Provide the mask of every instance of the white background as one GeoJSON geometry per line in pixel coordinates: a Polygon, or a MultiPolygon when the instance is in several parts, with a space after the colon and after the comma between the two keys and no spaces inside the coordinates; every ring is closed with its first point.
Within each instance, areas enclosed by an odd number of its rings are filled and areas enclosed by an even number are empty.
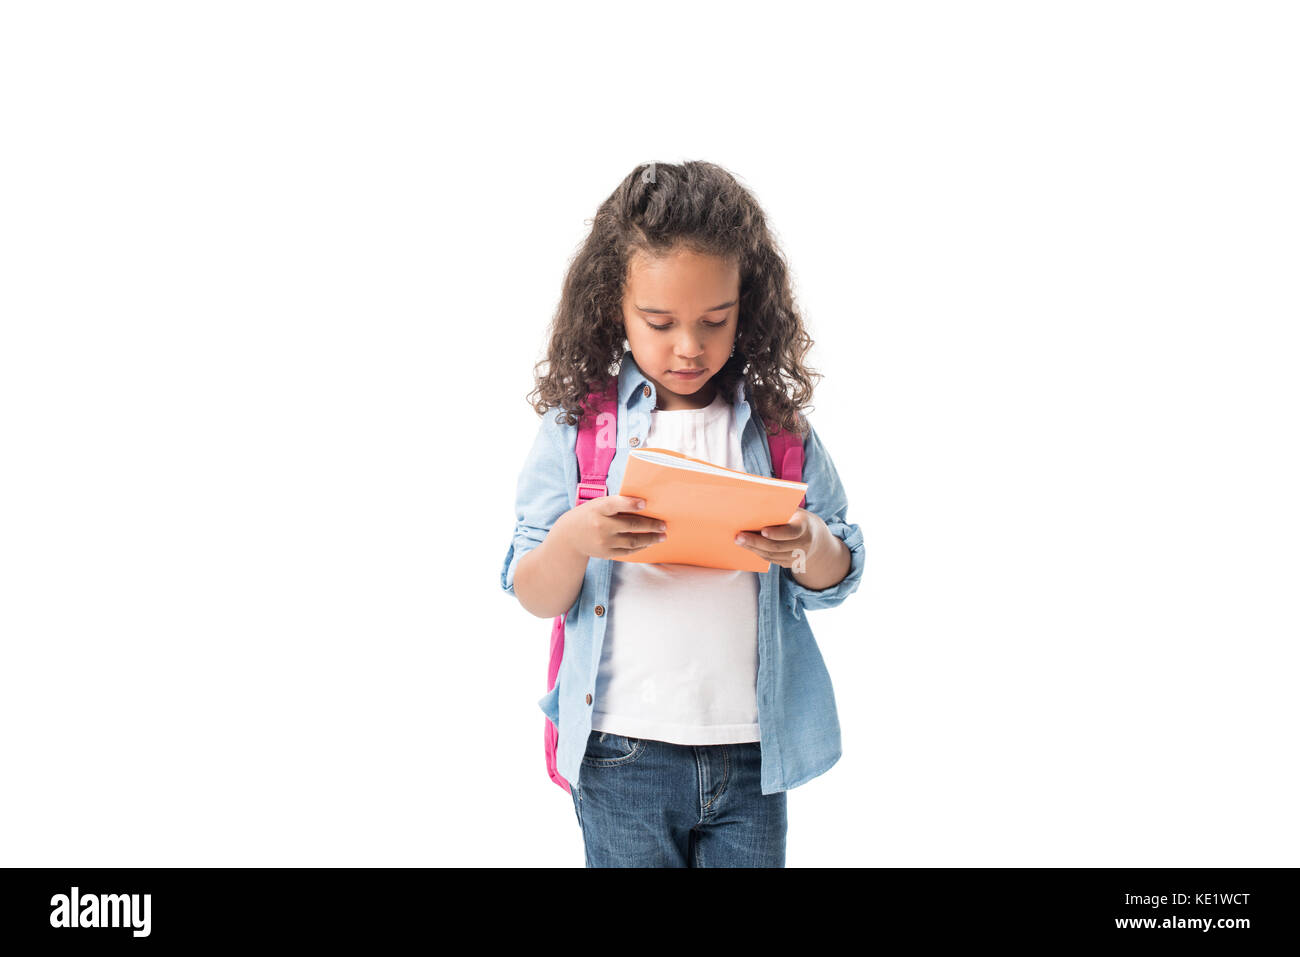
{"type": "Polygon", "coordinates": [[[1300,860],[1297,771],[1297,375],[1300,37],[1294,7],[1279,3],[730,4],[545,4],[479,8],[397,3],[7,4],[0,15],[0,648],[0,863],[7,865],[583,865],[572,803],[545,775],[540,708],[549,628],[499,589],[518,472],[539,420],[524,400],[567,265],[600,201],[639,163],[707,159],[730,169],[761,201],[791,264],[821,380],[811,417],[832,454],[868,548],[864,584],[842,606],[810,617],[837,691],[845,755],[828,773],[789,793],[789,865],[1295,866],[1300,860]]]}

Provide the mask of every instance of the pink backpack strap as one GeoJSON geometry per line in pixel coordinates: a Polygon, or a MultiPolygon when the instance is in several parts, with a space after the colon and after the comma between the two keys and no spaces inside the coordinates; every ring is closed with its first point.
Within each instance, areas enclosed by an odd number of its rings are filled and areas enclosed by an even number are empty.
{"type": "MultiPolygon", "coordinates": [[[[607,485],[608,473],[616,448],[613,442],[602,448],[596,442],[601,425],[600,416],[604,413],[612,414],[617,421],[617,377],[613,377],[605,393],[589,393],[586,405],[591,414],[585,415],[579,424],[576,445],[579,475],[576,505],[608,494],[607,485]]],[[[563,658],[566,614],[554,618],[551,635],[547,684],[547,692],[554,689],[563,658]]],[[[553,782],[568,792],[570,783],[559,773],[557,766],[558,730],[547,717],[545,723],[545,750],[549,775],[553,782]]]]}
{"type": "MultiPolygon", "coordinates": [[[[804,437],[783,428],[776,433],[768,435],[769,448],[773,465],[774,477],[787,481],[802,481],[802,475],[804,444],[804,437]]],[[[806,508],[806,494],[799,503],[800,508],[806,508]]]]}
{"type": "Polygon", "coordinates": [[[588,500],[608,496],[607,485],[608,472],[615,452],[615,443],[611,443],[606,447],[598,447],[599,417],[607,412],[617,418],[617,379],[613,379],[605,394],[591,393],[587,401],[592,414],[584,418],[579,426],[576,447],[580,479],[577,492],[577,506],[588,500]]]}

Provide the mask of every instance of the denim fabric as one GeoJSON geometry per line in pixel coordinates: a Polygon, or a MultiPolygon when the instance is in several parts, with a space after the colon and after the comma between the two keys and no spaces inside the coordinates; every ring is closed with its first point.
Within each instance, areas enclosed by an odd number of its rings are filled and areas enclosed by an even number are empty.
{"type": "Polygon", "coordinates": [[[587,867],[785,867],[787,821],[786,792],[763,795],[760,789],[761,752],[759,742],[715,745],[680,745],[592,730],[582,762],[581,784],[570,791],[583,837],[587,867]]]}
{"type": "MultiPolygon", "coordinates": [[[[828,770],[841,756],[840,729],[831,681],[804,612],[837,606],[859,587],[863,575],[865,551],[860,527],[848,521],[846,495],[831,458],[813,428],[805,436],[803,479],[808,485],[805,508],[817,514],[850,551],[851,567],[842,582],[818,592],[798,584],[790,570],[775,564],[759,576],[757,705],[760,729],[762,794],[771,794],[798,786],[828,770]]],[[[572,785],[580,780],[590,732],[607,617],[595,613],[596,606],[609,607],[612,559],[589,559],[579,595],[567,613],[564,657],[554,689],[539,699],[539,707],[558,728],[557,768],[572,785]]],[[[548,408],[518,478],[515,529],[501,570],[501,588],[513,596],[515,571],[522,556],[540,544],[557,519],[576,504],[578,473],[576,454],[577,426],[556,423],[557,410],[548,408]]],[[[607,493],[617,495],[631,448],[630,439],[645,437],[656,402],[656,387],[638,368],[629,350],[624,356],[618,378],[617,446],[607,480],[607,493]]],[[[752,416],[748,383],[740,382],[733,397],[746,472],[773,476],[768,442],[760,422],[752,416]]],[[[537,625],[538,671],[544,667],[548,626],[537,625]]]]}

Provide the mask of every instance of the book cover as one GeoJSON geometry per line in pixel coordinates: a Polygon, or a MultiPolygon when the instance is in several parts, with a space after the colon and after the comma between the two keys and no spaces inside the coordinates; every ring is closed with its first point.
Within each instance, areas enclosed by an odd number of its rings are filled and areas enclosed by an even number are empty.
{"type": "Polygon", "coordinates": [[[635,513],[659,519],[667,525],[667,539],[615,561],[686,564],[767,573],[771,563],[733,541],[740,531],[756,532],[764,526],[785,524],[794,516],[809,487],[805,483],[788,481],[727,468],[667,449],[647,448],[631,450],[618,494],[644,498],[647,507],[635,513]]]}

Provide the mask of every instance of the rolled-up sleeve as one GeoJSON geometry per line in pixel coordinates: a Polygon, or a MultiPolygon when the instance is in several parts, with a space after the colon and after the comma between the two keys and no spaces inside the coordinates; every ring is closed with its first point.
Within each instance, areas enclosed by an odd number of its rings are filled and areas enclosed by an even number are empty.
{"type": "Polygon", "coordinates": [[[859,587],[863,575],[865,552],[861,528],[848,520],[846,494],[832,460],[812,426],[805,437],[803,479],[808,485],[805,508],[821,517],[830,531],[848,547],[851,561],[848,572],[838,584],[819,591],[807,588],[794,579],[792,569],[781,567],[782,598],[796,619],[802,617],[803,611],[835,607],[859,587]]]}
{"type": "Polygon", "coordinates": [[[572,507],[576,495],[577,466],[573,450],[577,427],[555,422],[557,411],[549,408],[543,417],[533,444],[519,475],[516,489],[515,522],[512,539],[501,570],[501,587],[507,594],[514,595],[514,577],[520,559],[543,542],[558,518],[572,507]]]}

